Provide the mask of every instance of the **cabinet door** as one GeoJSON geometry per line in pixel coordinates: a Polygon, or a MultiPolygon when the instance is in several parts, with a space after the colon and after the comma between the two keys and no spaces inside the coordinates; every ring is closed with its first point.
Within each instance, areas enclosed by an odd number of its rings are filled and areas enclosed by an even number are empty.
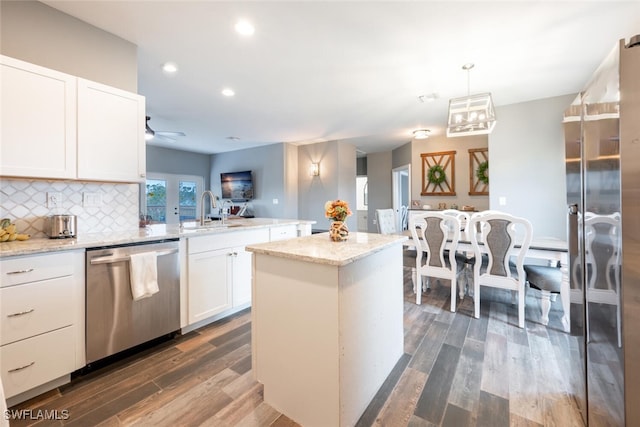
{"type": "Polygon", "coordinates": [[[231,267],[233,259],[233,251],[229,249],[222,249],[194,254],[190,254],[188,258],[188,316],[190,324],[206,319],[231,307],[232,300],[231,285],[231,267]]]}
{"type": "Polygon", "coordinates": [[[4,56],[0,56],[0,175],[10,176],[50,178],[74,178],[76,173],[76,77],[4,56]]]}
{"type": "Polygon", "coordinates": [[[252,253],[244,250],[244,247],[238,247],[233,249],[233,266],[232,273],[233,303],[234,307],[251,302],[251,297],[252,265],[252,253]]]}
{"type": "Polygon", "coordinates": [[[145,176],[145,141],[144,137],[145,121],[145,102],[142,96],[83,79],[78,79],[78,178],[92,180],[134,182],[143,181],[145,176]]]}
{"type": "Polygon", "coordinates": [[[270,240],[273,241],[284,240],[293,238],[297,237],[297,225],[288,225],[284,226],[270,227],[270,240]]]}

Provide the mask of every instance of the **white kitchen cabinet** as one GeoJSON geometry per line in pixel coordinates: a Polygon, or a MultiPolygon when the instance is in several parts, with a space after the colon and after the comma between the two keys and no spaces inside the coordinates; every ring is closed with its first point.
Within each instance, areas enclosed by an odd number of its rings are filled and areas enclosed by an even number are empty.
{"type": "Polygon", "coordinates": [[[213,316],[230,308],[232,303],[232,296],[230,266],[232,259],[232,254],[226,248],[189,255],[188,263],[189,297],[188,309],[189,313],[189,325],[213,316]]]}
{"type": "Polygon", "coordinates": [[[298,237],[298,233],[297,226],[294,224],[290,225],[276,226],[270,228],[270,241],[284,240],[293,238],[298,237]]]}
{"type": "Polygon", "coordinates": [[[15,404],[70,381],[70,373],[85,365],[84,282],[84,251],[66,251],[54,253],[11,257],[0,259],[0,373],[6,397],[11,404],[15,404]]]}
{"type": "Polygon", "coordinates": [[[48,178],[75,178],[76,172],[76,77],[5,56],[0,56],[0,175],[5,176],[48,178]]]}
{"type": "Polygon", "coordinates": [[[145,122],[145,100],[143,96],[4,56],[0,56],[0,176],[64,179],[96,180],[110,182],[143,182],[146,174],[146,147],[144,138],[145,122]]]}
{"type": "Polygon", "coordinates": [[[245,306],[251,302],[252,254],[244,250],[247,244],[267,242],[270,238],[270,233],[268,228],[245,230],[191,237],[187,238],[187,319],[188,325],[204,324],[207,319],[212,319],[232,313],[233,309],[245,306]]]}
{"type": "Polygon", "coordinates": [[[252,254],[244,249],[244,247],[233,248],[232,267],[232,289],[233,291],[232,306],[237,307],[251,302],[252,261],[252,254]]]}
{"type": "Polygon", "coordinates": [[[87,80],[78,79],[78,109],[77,113],[78,143],[78,178],[90,180],[135,182],[144,180],[146,167],[144,130],[145,126],[145,98],[139,95],[87,80]]]}

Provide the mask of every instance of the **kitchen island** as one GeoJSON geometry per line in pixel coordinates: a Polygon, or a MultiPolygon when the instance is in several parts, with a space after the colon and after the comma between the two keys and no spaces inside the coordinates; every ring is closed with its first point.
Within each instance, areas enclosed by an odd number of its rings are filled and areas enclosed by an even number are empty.
{"type": "Polygon", "coordinates": [[[252,350],[254,375],[264,386],[264,398],[267,403],[304,426],[348,426],[356,423],[403,353],[403,293],[402,242],[408,238],[403,236],[360,233],[351,233],[347,242],[331,242],[327,232],[279,242],[272,242],[246,246],[246,250],[254,253],[253,266],[252,350]]]}

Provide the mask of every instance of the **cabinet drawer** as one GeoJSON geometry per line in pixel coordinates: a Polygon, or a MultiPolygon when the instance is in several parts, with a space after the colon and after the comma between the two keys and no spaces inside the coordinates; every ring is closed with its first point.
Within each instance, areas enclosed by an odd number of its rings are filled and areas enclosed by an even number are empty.
{"type": "Polygon", "coordinates": [[[275,241],[289,239],[297,237],[297,225],[287,225],[285,226],[274,227],[270,228],[270,241],[275,241]]]}
{"type": "Polygon", "coordinates": [[[73,325],[58,330],[0,347],[1,377],[6,397],[11,397],[70,373],[75,369],[75,350],[74,339],[75,333],[73,325]]]}
{"type": "Polygon", "coordinates": [[[0,345],[6,344],[73,324],[73,317],[76,310],[76,300],[74,296],[73,280],[71,276],[67,276],[48,280],[8,287],[0,288],[0,345]]]}
{"type": "Polygon", "coordinates": [[[203,236],[191,237],[188,238],[188,253],[191,254],[214,250],[243,246],[250,244],[260,243],[269,241],[269,230],[266,228],[255,229],[239,231],[233,231],[217,233],[203,236]]]}
{"type": "Polygon", "coordinates": [[[10,258],[0,261],[0,287],[10,286],[14,285],[65,276],[73,274],[73,252],[61,252],[59,253],[10,258]]]}

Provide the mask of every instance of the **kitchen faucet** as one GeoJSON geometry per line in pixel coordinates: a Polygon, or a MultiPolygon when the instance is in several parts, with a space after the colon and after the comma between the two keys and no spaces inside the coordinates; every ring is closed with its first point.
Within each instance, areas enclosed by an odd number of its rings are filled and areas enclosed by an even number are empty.
{"type": "Polygon", "coordinates": [[[225,224],[225,220],[228,216],[230,213],[230,208],[226,208],[226,206],[227,202],[230,206],[231,207],[233,206],[233,202],[229,200],[225,200],[222,205],[221,214],[222,223],[223,225],[225,224]]]}
{"type": "Polygon", "coordinates": [[[216,208],[215,196],[214,195],[210,190],[207,190],[202,193],[200,202],[201,206],[200,225],[203,226],[205,225],[204,202],[205,197],[208,193],[210,200],[210,208],[212,212],[214,208],[216,208]]]}

